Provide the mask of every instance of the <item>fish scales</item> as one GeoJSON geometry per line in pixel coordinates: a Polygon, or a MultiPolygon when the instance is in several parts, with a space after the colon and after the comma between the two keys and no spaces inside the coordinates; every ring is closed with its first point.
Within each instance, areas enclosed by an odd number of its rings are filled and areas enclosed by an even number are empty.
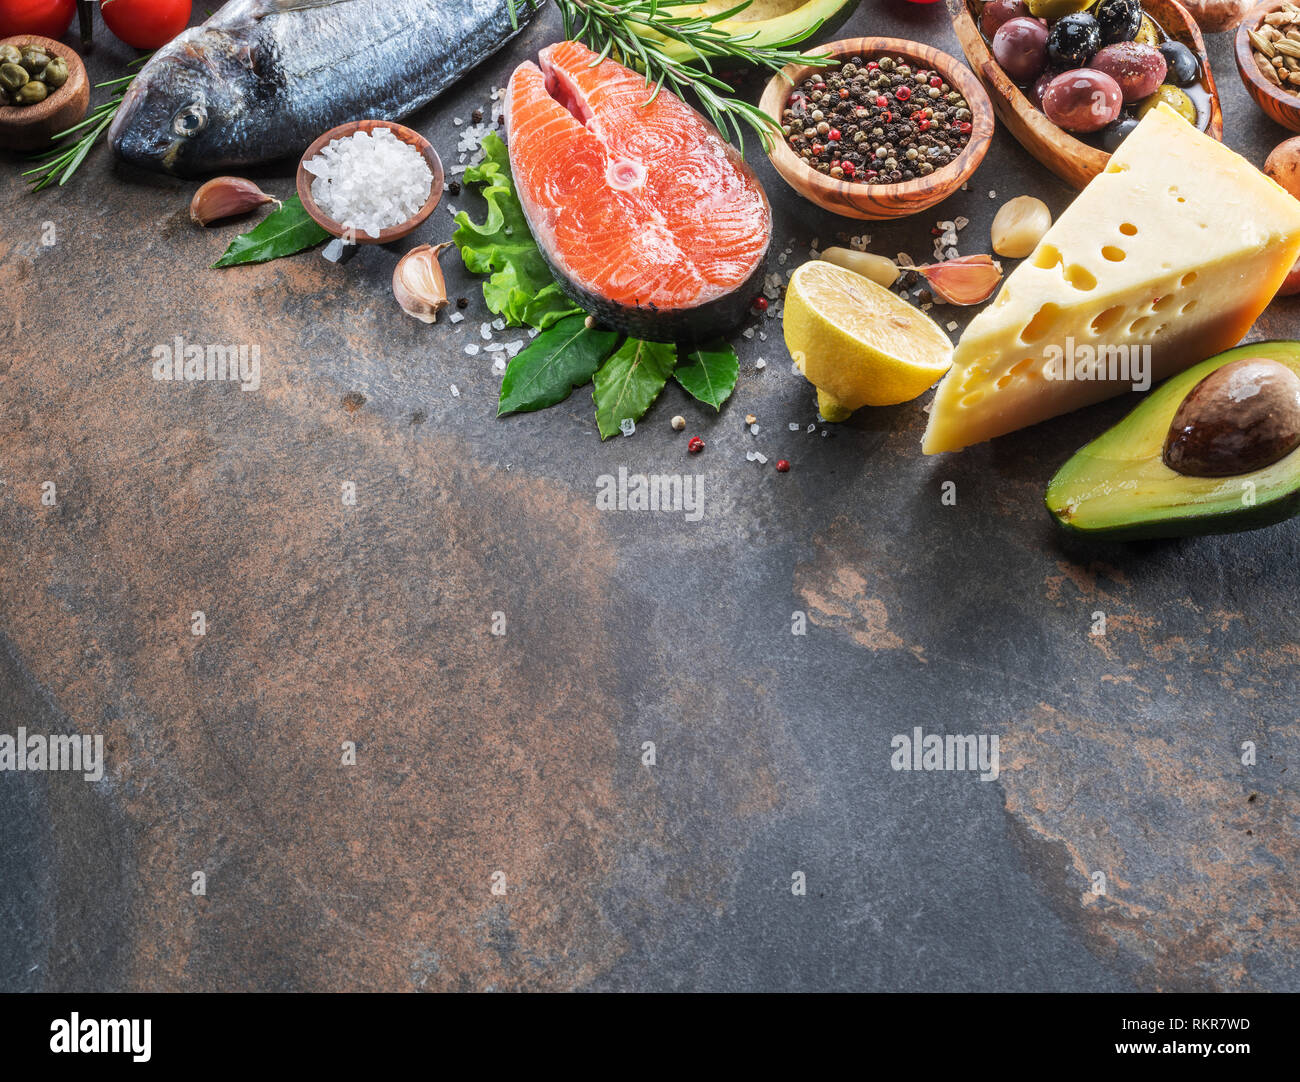
{"type": "Polygon", "coordinates": [[[422,107],[518,33],[535,13],[527,2],[518,3],[517,27],[512,25],[508,0],[230,0],[203,25],[189,29],[151,58],[132,85],[109,133],[118,155],[141,166],[183,175],[201,174],[299,153],[322,132],[347,120],[400,118],[422,107]]]}

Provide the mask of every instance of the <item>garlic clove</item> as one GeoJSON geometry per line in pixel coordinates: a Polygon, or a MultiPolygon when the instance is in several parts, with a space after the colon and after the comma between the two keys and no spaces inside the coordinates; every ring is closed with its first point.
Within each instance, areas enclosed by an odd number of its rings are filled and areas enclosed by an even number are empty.
{"type": "Polygon", "coordinates": [[[1052,224],[1050,210],[1044,202],[1032,196],[1018,196],[1005,203],[996,213],[991,228],[992,249],[999,255],[1009,258],[1023,258],[1030,255],[1052,224]]]}
{"type": "Polygon", "coordinates": [[[412,249],[401,258],[394,270],[392,282],[394,297],[405,313],[426,323],[434,323],[439,312],[448,305],[445,283],[439,262],[440,252],[452,246],[452,242],[445,242],[435,247],[425,244],[412,249]]]}
{"type": "Polygon", "coordinates": [[[917,266],[912,269],[926,278],[928,284],[938,297],[949,303],[962,306],[978,304],[988,299],[996,290],[1002,275],[1001,266],[987,254],[981,254],[957,258],[936,264],[917,266]]]}
{"type": "Polygon", "coordinates": [[[830,247],[821,253],[822,260],[862,275],[883,286],[890,287],[897,279],[900,272],[898,266],[891,260],[886,257],[867,252],[839,247],[830,247]]]}
{"type": "Polygon", "coordinates": [[[269,202],[281,202],[263,191],[252,181],[237,177],[223,176],[207,181],[195,193],[190,204],[190,215],[193,222],[205,227],[213,222],[245,213],[269,202]]]}

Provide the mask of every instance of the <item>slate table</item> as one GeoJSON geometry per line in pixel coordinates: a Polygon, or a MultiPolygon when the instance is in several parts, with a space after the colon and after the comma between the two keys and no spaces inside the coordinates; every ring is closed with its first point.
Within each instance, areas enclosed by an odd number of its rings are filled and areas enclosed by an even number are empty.
{"type": "MultiPolygon", "coordinates": [[[[473,297],[465,323],[429,327],[402,316],[388,290],[394,258],[409,245],[449,238],[448,207],[394,249],[370,248],[341,268],[312,253],[251,268],[207,270],[238,226],[199,232],[186,217],[193,183],[131,171],[100,148],[68,187],[29,195],[6,158],[0,203],[0,732],[102,734],[108,769],[97,784],[62,774],[0,773],[0,988],[13,990],[626,989],[1297,989],[1296,791],[1299,526],[1222,538],[1085,549],[1056,537],[1040,501],[1052,470],[1132,405],[1115,401],[950,457],[921,456],[922,404],[865,411],[823,435],[808,385],[792,374],[776,320],[742,340],[740,385],[719,417],[671,387],[631,437],[599,441],[588,390],[543,413],[494,419],[499,378],[486,354],[467,355],[486,313],[475,283],[452,271],[452,293],[473,297]],[[151,349],[180,336],[189,343],[258,343],[261,389],[153,382],[151,349]],[[914,731],[999,736],[999,777],[891,770],[891,739],[914,731]],[[598,510],[599,478],[619,471],[700,475],[704,516],[598,510]]],[[[928,258],[935,220],[967,216],[961,251],[986,251],[990,218],[1005,197],[1030,192],[1060,212],[1072,195],[1001,130],[969,190],[914,220],[859,226],[811,210],[749,149],[775,207],[778,251],[867,230],[874,250],[928,258]]],[[[413,122],[454,163],[457,127],[517,63],[559,35],[553,11],[413,122]]],[[[1230,143],[1257,164],[1285,134],[1258,113],[1237,79],[1227,34],[1209,39],[1230,143]]],[[[958,52],[942,7],[869,0],[840,33],[912,36],[958,52]]],[[[1296,337],[1300,303],[1271,306],[1254,336],[1296,337]]],[[[115,75],[130,55],[101,26],[91,74],[115,75]]],[[[293,190],[288,168],[255,173],[277,195],[293,190]]]]}

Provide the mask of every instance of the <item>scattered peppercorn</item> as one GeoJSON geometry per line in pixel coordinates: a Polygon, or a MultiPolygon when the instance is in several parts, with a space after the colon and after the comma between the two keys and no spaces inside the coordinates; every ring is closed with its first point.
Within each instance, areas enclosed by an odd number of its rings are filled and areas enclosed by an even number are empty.
{"type": "Polygon", "coordinates": [[[468,299],[464,297],[459,297],[456,302],[456,308],[463,310],[468,308],[469,303],[468,299]]]}
{"type": "Polygon", "coordinates": [[[458,196],[461,192],[461,185],[459,181],[452,181],[449,185],[449,194],[453,196],[458,196]]]}
{"type": "Polygon", "coordinates": [[[809,78],[793,90],[780,120],[788,145],[815,170],[826,175],[871,184],[891,184],[926,176],[955,160],[970,140],[971,114],[967,102],[935,72],[915,69],[903,58],[886,56],[867,61],[854,57],[836,71],[825,71],[809,78]]]}
{"type": "Polygon", "coordinates": [[[775,467],[778,472],[788,472],[790,468],[790,463],[786,459],[781,459],[776,462],[775,467]]]}
{"type": "Polygon", "coordinates": [[[692,454],[696,454],[703,450],[705,445],[703,440],[698,437],[692,437],[688,443],[688,452],[692,454]]]}

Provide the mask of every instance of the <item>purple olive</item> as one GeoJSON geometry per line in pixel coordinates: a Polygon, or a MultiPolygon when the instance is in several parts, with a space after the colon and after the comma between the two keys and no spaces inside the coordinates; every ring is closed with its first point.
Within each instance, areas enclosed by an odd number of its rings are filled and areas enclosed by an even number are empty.
{"type": "Polygon", "coordinates": [[[1048,31],[1038,20],[1024,17],[1016,17],[1010,19],[999,28],[993,38],[992,49],[995,58],[1008,77],[1018,84],[1030,83],[1040,73],[1046,62],[1046,48],[1048,31]]]}
{"type": "Polygon", "coordinates": [[[1167,67],[1166,60],[1158,48],[1130,41],[1104,46],[1095,54],[1089,66],[1110,75],[1121,88],[1124,103],[1130,104],[1146,99],[1165,81],[1167,67]]]}
{"type": "Polygon", "coordinates": [[[991,0],[985,6],[980,16],[980,26],[985,36],[991,40],[999,28],[1011,18],[1028,17],[1031,13],[1024,0],[991,0]]]}
{"type": "Polygon", "coordinates": [[[1039,111],[1043,111],[1043,94],[1049,84],[1060,72],[1056,70],[1046,70],[1039,75],[1030,88],[1028,95],[1032,103],[1039,111]]]}
{"type": "Polygon", "coordinates": [[[1116,80],[1104,72],[1092,69],[1075,69],[1061,74],[1051,81],[1043,93],[1043,110],[1051,121],[1064,130],[1079,133],[1095,132],[1107,126],[1119,116],[1123,103],[1123,95],[1116,80]]]}

